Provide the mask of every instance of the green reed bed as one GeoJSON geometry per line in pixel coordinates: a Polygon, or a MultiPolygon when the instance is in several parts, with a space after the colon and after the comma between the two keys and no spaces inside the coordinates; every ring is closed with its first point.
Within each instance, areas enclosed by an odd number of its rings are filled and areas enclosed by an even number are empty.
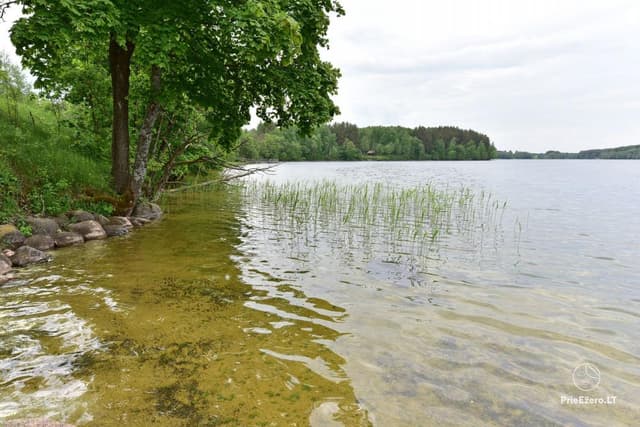
{"type": "Polygon", "coordinates": [[[351,244],[372,243],[388,245],[393,251],[401,250],[422,255],[447,234],[465,234],[475,240],[478,232],[498,229],[506,203],[501,203],[485,192],[476,193],[468,188],[443,188],[430,184],[407,188],[397,187],[382,183],[342,184],[335,181],[274,183],[270,181],[256,181],[250,180],[243,183],[242,189],[246,201],[273,219],[272,226],[303,237],[308,241],[328,233],[351,244]]]}

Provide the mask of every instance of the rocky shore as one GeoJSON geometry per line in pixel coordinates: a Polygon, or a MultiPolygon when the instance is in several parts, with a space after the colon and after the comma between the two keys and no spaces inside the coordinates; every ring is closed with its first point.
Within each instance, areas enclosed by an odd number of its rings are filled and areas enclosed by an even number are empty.
{"type": "Polygon", "coordinates": [[[135,227],[140,227],[160,218],[163,210],[156,204],[146,203],[138,206],[130,217],[115,216],[109,217],[80,210],[72,211],[54,218],[28,217],[26,221],[32,231],[28,237],[14,224],[0,224],[0,285],[12,279],[14,268],[21,268],[32,264],[51,261],[53,257],[50,252],[55,249],[81,244],[91,240],[97,240],[126,235],[135,227]]]}

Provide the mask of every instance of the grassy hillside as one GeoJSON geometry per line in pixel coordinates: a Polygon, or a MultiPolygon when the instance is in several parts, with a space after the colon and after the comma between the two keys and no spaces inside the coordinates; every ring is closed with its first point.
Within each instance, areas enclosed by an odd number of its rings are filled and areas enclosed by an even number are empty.
{"type": "Polygon", "coordinates": [[[87,153],[89,142],[96,146],[94,141],[86,141],[86,133],[74,126],[73,116],[81,113],[78,107],[63,103],[55,103],[37,97],[32,91],[17,67],[0,58],[0,223],[16,219],[29,213],[55,215],[73,208],[82,208],[109,212],[110,206],[103,202],[93,202],[89,196],[97,194],[106,194],[109,190],[109,162],[102,147],[87,153]]]}

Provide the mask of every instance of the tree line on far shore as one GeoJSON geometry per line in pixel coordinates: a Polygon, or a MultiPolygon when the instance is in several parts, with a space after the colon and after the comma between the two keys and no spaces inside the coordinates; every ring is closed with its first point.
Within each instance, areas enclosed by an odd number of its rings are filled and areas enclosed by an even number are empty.
{"type": "Polygon", "coordinates": [[[359,128],[356,124],[343,122],[321,126],[309,135],[305,136],[299,133],[296,128],[280,129],[268,124],[260,124],[256,129],[244,131],[240,138],[236,153],[240,159],[253,161],[260,160],[302,161],[343,160],[347,161],[360,160],[489,160],[496,157],[497,152],[489,137],[473,130],[466,130],[450,126],[409,128],[397,126],[376,126],[359,128]]]}
{"type": "Polygon", "coordinates": [[[624,146],[613,148],[598,149],[584,150],[577,153],[562,152],[553,150],[542,153],[535,153],[519,151],[498,151],[497,157],[501,159],[640,159],[640,145],[633,145],[629,146],[624,146]]]}

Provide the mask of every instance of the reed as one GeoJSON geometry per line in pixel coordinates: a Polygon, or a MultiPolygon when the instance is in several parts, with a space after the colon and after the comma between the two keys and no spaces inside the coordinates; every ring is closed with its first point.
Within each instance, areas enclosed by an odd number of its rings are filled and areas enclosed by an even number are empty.
{"type": "Polygon", "coordinates": [[[484,192],[476,193],[467,187],[453,188],[441,188],[429,183],[417,187],[401,188],[382,183],[344,184],[333,181],[275,183],[271,181],[248,180],[242,183],[241,191],[246,202],[273,220],[270,227],[303,238],[306,243],[315,241],[322,235],[331,234],[333,241],[351,245],[385,247],[392,252],[426,256],[436,248],[441,240],[454,234],[466,235],[475,240],[478,234],[498,230],[506,204],[494,199],[491,194],[484,192]]]}

